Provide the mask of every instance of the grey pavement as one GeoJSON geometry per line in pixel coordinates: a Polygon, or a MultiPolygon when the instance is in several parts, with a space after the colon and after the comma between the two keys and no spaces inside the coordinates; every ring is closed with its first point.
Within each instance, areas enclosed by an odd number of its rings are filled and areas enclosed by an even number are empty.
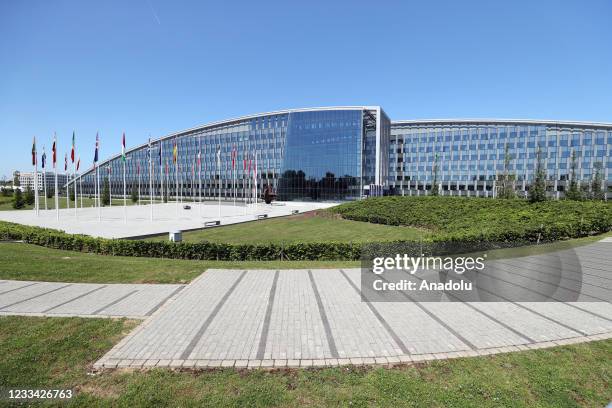
{"type": "Polygon", "coordinates": [[[506,291],[506,286],[521,292],[546,291],[554,301],[438,302],[363,302],[360,295],[360,269],[298,270],[209,270],[196,279],[171,301],[165,304],[96,363],[96,368],[137,367],[304,367],[351,364],[388,364],[480,355],[523,350],[612,338],[612,305],[609,301],[612,290],[612,242],[602,241],[569,251],[494,261],[493,276],[489,278],[506,291]],[[554,268],[564,268],[564,274],[555,273],[554,268]],[[575,301],[564,301],[569,296],[575,301]]]}
{"type": "Polygon", "coordinates": [[[54,210],[40,210],[38,217],[33,210],[0,211],[0,220],[22,224],[62,230],[72,234],[82,234],[106,238],[123,238],[167,233],[172,231],[204,228],[207,222],[219,220],[221,226],[256,220],[261,215],[265,215],[269,218],[291,215],[294,211],[302,212],[331,207],[335,203],[301,202],[275,202],[270,205],[260,203],[246,206],[240,202],[222,201],[220,209],[216,201],[205,201],[201,205],[197,202],[189,202],[191,210],[184,210],[182,204],[171,203],[161,204],[153,204],[152,221],[151,219],[151,205],[138,205],[125,207],[121,206],[103,207],[99,213],[97,208],[89,207],[74,209],[59,209],[59,221],[54,210]]]}
{"type": "Polygon", "coordinates": [[[0,280],[0,315],[65,316],[98,317],[126,317],[140,319],[144,319],[151,315],[163,304],[183,289],[184,285],[138,284],[96,284],[14,281],[0,280]]]}

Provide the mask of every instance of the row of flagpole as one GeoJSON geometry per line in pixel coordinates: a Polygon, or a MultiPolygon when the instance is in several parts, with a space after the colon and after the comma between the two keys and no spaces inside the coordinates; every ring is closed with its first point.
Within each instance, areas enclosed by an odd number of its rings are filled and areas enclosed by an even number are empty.
{"type": "MultiPolygon", "coordinates": [[[[257,200],[258,194],[257,169],[257,154],[250,155],[245,151],[243,158],[243,197],[245,201],[245,213],[247,209],[247,191],[253,192],[251,184],[251,174],[253,181],[255,204],[257,200]],[[252,170],[251,162],[253,155],[255,164],[252,170]],[[247,171],[247,155],[248,159],[248,174],[247,171]],[[248,179],[248,191],[246,187],[248,179]]],[[[94,203],[98,210],[98,220],[102,219],[101,206],[102,208],[99,170],[98,166],[100,141],[98,132],[96,136],[93,164],[93,169],[95,178],[94,187],[94,203]]],[[[78,216],[78,200],[77,177],[80,166],[80,158],[76,158],[76,135],[73,131],[70,157],[73,167],[72,179],[74,190],[74,203],[75,217],[78,216]]],[[[54,173],[54,189],[56,218],[59,222],[59,197],[57,163],[57,135],[54,134],[52,150],[52,162],[54,173]]],[[[122,136],[121,155],[123,167],[123,194],[124,222],[127,222],[127,212],[126,141],[124,132],[122,136]]],[[[32,164],[34,168],[35,212],[39,216],[40,203],[38,193],[38,157],[35,137],[34,136],[32,150],[32,164]]],[[[153,203],[154,199],[153,180],[154,165],[151,152],[152,148],[151,139],[149,138],[147,149],[147,157],[149,164],[150,221],[153,221],[153,203]]],[[[179,187],[179,171],[178,148],[176,137],[173,144],[172,157],[175,166],[177,215],[178,216],[183,194],[179,187]]],[[[217,145],[215,177],[218,185],[218,216],[221,217],[221,148],[217,145]]],[[[231,169],[233,202],[235,207],[237,198],[236,171],[237,148],[234,144],[231,154],[232,169],[231,169]]],[[[202,192],[202,180],[201,139],[198,135],[198,148],[197,159],[198,171],[199,209],[201,217],[202,192]]],[[[160,198],[164,201],[164,176],[162,143],[160,141],[159,148],[160,182],[160,198]]],[[[46,155],[45,149],[43,146],[42,161],[42,168],[45,203],[45,210],[47,210],[46,155]]],[[[68,168],[68,156],[66,153],[64,171],[66,175],[66,196],[67,208],[70,208],[70,188],[68,168]]],[[[109,176],[109,193],[112,207],[112,199],[111,168],[108,166],[109,176]]],[[[83,209],[83,186],[82,174],[79,178],[81,190],[80,204],[83,209]]],[[[140,203],[140,164],[137,164],[138,188],[138,195],[140,203]]],[[[192,181],[191,185],[193,201],[193,180],[195,176],[195,162],[192,167],[192,181]]],[[[169,173],[168,163],[166,159],[166,180],[169,173]]],[[[166,192],[169,196],[169,187],[167,181],[166,192]]]]}

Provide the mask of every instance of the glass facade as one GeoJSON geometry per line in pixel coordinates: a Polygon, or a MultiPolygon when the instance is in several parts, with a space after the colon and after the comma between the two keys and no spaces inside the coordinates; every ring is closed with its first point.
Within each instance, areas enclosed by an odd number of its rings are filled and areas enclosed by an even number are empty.
{"type": "MultiPolygon", "coordinates": [[[[234,199],[252,200],[269,185],[280,200],[346,200],[357,199],[363,194],[364,176],[362,172],[362,157],[364,126],[364,118],[373,108],[361,107],[285,111],[233,120],[205,126],[161,138],[128,151],[125,164],[128,195],[136,187],[142,196],[148,196],[189,199],[199,199],[200,191],[204,199],[234,199]],[[178,151],[176,164],[172,159],[175,143],[178,151]]],[[[100,177],[100,186],[108,178],[113,196],[123,196],[123,161],[119,155],[99,164],[97,169],[82,174],[84,194],[94,194],[96,187],[96,177],[100,177]]]]}
{"type": "Polygon", "coordinates": [[[355,199],[360,197],[361,178],[362,120],[363,114],[361,110],[298,112],[290,114],[284,157],[278,192],[278,200],[334,200],[355,199]]]}
{"type": "Polygon", "coordinates": [[[603,125],[547,123],[521,121],[511,122],[495,121],[485,122],[462,121],[416,122],[398,122],[393,124],[389,154],[390,161],[388,183],[395,194],[408,195],[428,194],[434,178],[433,168],[437,156],[439,190],[442,195],[460,195],[495,196],[497,189],[497,181],[508,171],[520,196],[526,196],[529,184],[534,178],[538,148],[546,174],[548,195],[554,198],[561,198],[569,183],[572,152],[576,153],[576,177],[582,183],[590,183],[598,166],[599,167],[604,191],[611,185],[612,126],[603,125]],[[508,165],[506,168],[506,146],[508,150],[508,165]]]}
{"type": "MultiPolygon", "coordinates": [[[[198,199],[201,192],[203,199],[252,199],[269,185],[280,200],[353,200],[366,195],[371,184],[382,185],[387,194],[410,195],[429,194],[434,177],[433,166],[437,160],[437,181],[441,195],[495,196],[500,176],[508,171],[519,195],[525,195],[534,176],[538,148],[546,171],[548,195],[561,198],[569,183],[572,151],[576,153],[576,177],[582,183],[590,183],[599,167],[604,191],[612,193],[612,125],[579,123],[520,121],[391,121],[379,106],[290,110],[241,118],[212,124],[169,135],[128,151],[125,164],[128,195],[139,186],[141,196],[198,199]],[[172,154],[175,143],[178,151],[176,164],[172,154]],[[505,167],[506,147],[509,160],[505,167]]],[[[101,187],[108,177],[113,196],[123,196],[123,160],[117,155],[97,165],[101,187]]],[[[90,170],[81,175],[84,194],[94,195],[97,172],[90,170]]],[[[117,152],[121,137],[117,137],[117,152]]]]}

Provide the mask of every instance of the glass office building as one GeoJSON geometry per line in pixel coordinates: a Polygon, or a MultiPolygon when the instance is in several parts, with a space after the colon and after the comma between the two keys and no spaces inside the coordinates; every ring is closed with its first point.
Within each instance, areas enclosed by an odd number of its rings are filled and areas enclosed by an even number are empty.
{"type": "Polygon", "coordinates": [[[427,195],[435,178],[441,195],[494,196],[498,190],[498,182],[505,174],[509,175],[519,196],[527,196],[530,182],[534,179],[537,164],[538,150],[547,181],[547,194],[553,198],[561,198],[567,189],[572,172],[572,156],[575,155],[575,179],[582,184],[590,184],[598,170],[602,180],[602,189],[607,192],[612,184],[612,159],[612,124],[542,121],[508,120],[435,120],[429,121],[400,121],[392,123],[390,150],[389,188],[394,194],[407,195],[427,195]],[[433,170],[435,165],[438,170],[436,175],[433,170]]]}
{"type": "MultiPolygon", "coordinates": [[[[269,186],[279,201],[300,200],[333,201],[358,199],[374,192],[399,195],[425,195],[430,193],[434,179],[442,195],[495,196],[500,175],[509,174],[519,195],[526,195],[535,171],[538,149],[546,173],[548,195],[561,198],[569,182],[572,152],[575,152],[576,178],[583,183],[589,183],[599,170],[605,192],[612,186],[612,162],[609,158],[612,152],[612,124],[510,120],[453,120],[391,121],[380,106],[357,106],[286,110],[221,121],[157,138],[146,144],[127,150],[125,163],[127,194],[136,188],[144,198],[150,196],[188,199],[202,199],[251,200],[269,186]]],[[[98,183],[103,186],[107,178],[113,196],[123,196],[123,159],[117,154],[76,178],[86,194],[94,194],[98,183]]],[[[110,143],[102,135],[105,147],[110,143]]]]}

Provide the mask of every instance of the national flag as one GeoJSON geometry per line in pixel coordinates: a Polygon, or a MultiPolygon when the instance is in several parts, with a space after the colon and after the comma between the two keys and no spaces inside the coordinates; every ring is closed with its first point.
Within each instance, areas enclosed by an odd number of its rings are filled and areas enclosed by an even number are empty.
{"type": "Polygon", "coordinates": [[[76,167],[76,171],[78,172],[80,167],[80,156],[77,161],[76,167]]]}
{"type": "Polygon", "coordinates": [[[75,163],[75,132],[73,131],[72,139],[71,156],[71,162],[74,163],[75,163]]]}
{"type": "Polygon", "coordinates": [[[56,141],[56,137],[54,134],[54,139],[52,147],[52,158],[53,168],[57,167],[56,166],[57,156],[56,141]]]}
{"type": "Polygon", "coordinates": [[[68,165],[68,156],[66,152],[65,157],[65,171],[67,171],[68,165]]]}
{"type": "Polygon", "coordinates": [[[247,166],[247,162],[246,153],[243,157],[243,171],[246,171],[247,166]]]}
{"type": "Polygon", "coordinates": [[[150,164],[151,162],[151,151],[152,147],[151,142],[151,138],[149,138],[148,141],[147,158],[149,162],[150,164]]]}
{"type": "Polygon", "coordinates": [[[237,154],[236,150],[236,146],[234,144],[232,152],[232,170],[235,169],[236,154],[237,154]]]}
{"type": "Polygon", "coordinates": [[[170,173],[169,172],[169,167],[167,158],[165,162],[166,168],[166,174],[170,173]]]}
{"type": "Polygon", "coordinates": [[[94,162],[94,167],[95,167],[97,162],[98,162],[99,141],[99,135],[97,132],[96,137],[95,150],[93,162],[94,162]]]}
{"type": "Polygon", "coordinates": [[[252,164],[251,157],[249,157],[248,168],[248,173],[251,174],[252,164]]]}
{"type": "Polygon", "coordinates": [[[45,148],[43,145],[43,153],[41,157],[42,164],[42,168],[44,169],[46,164],[46,155],[45,148]]]}
{"type": "Polygon", "coordinates": [[[36,140],[34,136],[33,140],[32,151],[32,164],[33,166],[36,165],[37,154],[36,149],[36,140]]]}
{"type": "Polygon", "coordinates": [[[158,156],[159,158],[159,165],[162,166],[162,142],[160,139],[159,146],[158,156]]]}
{"type": "Polygon", "coordinates": [[[122,139],[122,148],[121,153],[123,162],[124,161],[126,161],[126,156],[125,152],[126,144],[125,136],[125,132],[123,132],[122,139]]]}
{"type": "Polygon", "coordinates": [[[201,151],[199,151],[197,155],[197,162],[198,168],[201,168],[201,151]]]}
{"type": "Polygon", "coordinates": [[[176,140],[174,141],[173,150],[173,163],[176,163],[177,161],[178,150],[176,140]]]}
{"type": "Polygon", "coordinates": [[[141,174],[140,173],[140,165],[141,164],[137,163],[137,175],[141,174]]]}

